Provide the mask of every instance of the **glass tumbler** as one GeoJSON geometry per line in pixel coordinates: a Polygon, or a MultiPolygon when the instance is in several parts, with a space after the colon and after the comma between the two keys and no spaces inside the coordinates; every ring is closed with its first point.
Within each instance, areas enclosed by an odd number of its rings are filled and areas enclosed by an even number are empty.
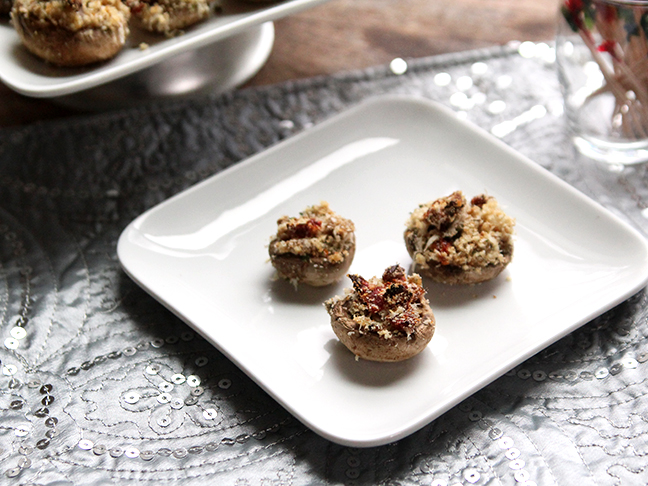
{"type": "Polygon", "coordinates": [[[648,162],[648,0],[561,0],[556,43],[556,56],[559,77],[564,97],[565,111],[574,142],[580,152],[591,158],[612,164],[632,164],[648,162]]]}

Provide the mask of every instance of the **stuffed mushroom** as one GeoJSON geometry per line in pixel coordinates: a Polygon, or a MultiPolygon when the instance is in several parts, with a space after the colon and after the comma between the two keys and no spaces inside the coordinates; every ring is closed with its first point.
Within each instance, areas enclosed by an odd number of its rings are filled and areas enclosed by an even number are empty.
{"type": "Polygon", "coordinates": [[[11,12],[12,22],[21,40],[27,49],[35,55],[53,64],[60,66],[81,66],[107,60],[115,56],[123,47],[129,34],[130,10],[119,0],[15,0],[11,12]]]}
{"type": "Polygon", "coordinates": [[[318,287],[331,284],[341,279],[349,269],[355,253],[355,227],[352,221],[341,216],[331,210],[327,202],[323,202],[318,205],[308,207],[297,217],[284,216],[277,221],[278,229],[269,246],[270,261],[275,268],[279,277],[288,280],[296,286],[300,283],[318,287]]]}
{"type": "Polygon", "coordinates": [[[482,194],[474,196],[469,204],[460,190],[450,195],[419,206],[411,214],[407,222],[404,237],[407,250],[413,260],[414,270],[436,281],[447,284],[474,284],[496,278],[510,262],[513,254],[513,236],[514,220],[505,214],[494,197],[482,194]]]}
{"type": "Polygon", "coordinates": [[[381,278],[374,277],[369,280],[357,275],[349,275],[354,289],[348,289],[345,295],[329,299],[324,305],[330,316],[333,330],[338,338],[356,357],[372,361],[389,362],[402,361],[417,355],[428,345],[435,331],[435,317],[426,298],[421,279],[417,274],[407,276],[405,270],[399,264],[385,269],[381,278]]]}

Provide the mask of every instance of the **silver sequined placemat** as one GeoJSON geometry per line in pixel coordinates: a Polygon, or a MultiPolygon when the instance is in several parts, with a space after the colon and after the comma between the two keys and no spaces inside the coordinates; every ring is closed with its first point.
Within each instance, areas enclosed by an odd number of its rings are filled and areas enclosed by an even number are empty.
{"type": "Polygon", "coordinates": [[[577,157],[566,133],[551,46],[544,44],[526,44],[408,61],[403,74],[403,63],[334,76],[239,91],[221,96],[0,131],[0,449],[0,484],[83,485],[123,484],[314,485],[622,485],[648,483],[648,397],[647,301],[643,291],[522,364],[412,436],[381,448],[355,449],[332,444],[302,426],[217,351],[146,294],[123,273],[116,258],[116,240],[126,225],[143,211],[199,181],[366,98],[387,92],[425,96],[447,105],[578,188],[646,234],[647,170],[603,167],[577,157]]]}

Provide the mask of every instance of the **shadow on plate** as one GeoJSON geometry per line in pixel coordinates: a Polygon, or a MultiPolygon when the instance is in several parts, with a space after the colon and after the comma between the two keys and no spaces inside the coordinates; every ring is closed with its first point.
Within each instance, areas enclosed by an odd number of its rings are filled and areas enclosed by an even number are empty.
{"type": "Polygon", "coordinates": [[[398,362],[376,362],[358,359],[337,339],[332,339],[325,344],[325,350],[330,353],[329,366],[334,366],[340,375],[353,383],[367,387],[388,387],[403,380],[408,376],[413,374],[422,367],[430,366],[430,359],[434,359],[431,353],[423,352],[407,360],[398,362]]]}

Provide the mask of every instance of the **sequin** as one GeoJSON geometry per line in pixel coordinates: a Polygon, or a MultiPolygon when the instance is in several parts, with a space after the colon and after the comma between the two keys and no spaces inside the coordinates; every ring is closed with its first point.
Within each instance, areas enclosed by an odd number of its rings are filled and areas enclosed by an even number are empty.
{"type": "Polygon", "coordinates": [[[148,450],[140,452],[139,457],[143,460],[148,461],[152,460],[155,455],[155,452],[150,450],[148,450]]]}
{"type": "Polygon", "coordinates": [[[266,438],[267,434],[265,430],[261,430],[257,432],[256,432],[253,434],[252,435],[253,438],[257,440],[262,440],[266,438]]]}
{"type": "Polygon", "coordinates": [[[200,386],[201,382],[201,380],[198,376],[194,375],[189,375],[186,380],[187,384],[191,387],[195,387],[200,386]]]}
{"type": "Polygon", "coordinates": [[[521,459],[517,459],[517,460],[512,461],[509,463],[509,467],[514,470],[522,469],[524,468],[526,464],[524,463],[526,462],[521,459]]]}
{"type": "Polygon", "coordinates": [[[16,477],[20,474],[21,470],[19,467],[15,467],[17,468],[12,468],[7,470],[5,473],[6,476],[10,478],[12,478],[16,477]]]}
{"type": "Polygon", "coordinates": [[[37,380],[30,380],[27,384],[28,388],[33,389],[37,388],[41,386],[41,382],[37,380]]]}
{"type": "Polygon", "coordinates": [[[505,453],[505,457],[510,460],[514,460],[518,458],[521,454],[521,452],[516,448],[508,448],[505,453]]]}
{"type": "Polygon", "coordinates": [[[167,448],[160,448],[157,452],[158,455],[165,457],[170,457],[173,452],[171,449],[167,448]]]}
{"type": "Polygon", "coordinates": [[[517,376],[521,379],[528,379],[530,376],[531,378],[531,373],[529,370],[525,369],[522,369],[517,372],[517,376]]]}
{"type": "Polygon", "coordinates": [[[221,439],[221,444],[228,445],[233,445],[237,442],[234,439],[230,438],[225,438],[221,439]]]}
{"type": "Polygon", "coordinates": [[[201,357],[196,358],[195,362],[196,366],[201,367],[205,366],[208,362],[209,361],[207,357],[205,357],[201,356],[201,357]]]}
{"type": "Polygon", "coordinates": [[[120,457],[124,454],[124,450],[122,448],[118,447],[114,447],[109,450],[109,453],[111,457],[116,458],[120,457]]]}
{"type": "Polygon", "coordinates": [[[45,384],[41,386],[40,391],[41,394],[50,394],[53,389],[53,385],[49,384],[45,384]]]}
{"type": "Polygon", "coordinates": [[[141,398],[139,393],[134,391],[130,392],[128,392],[124,397],[124,401],[129,404],[133,404],[137,403],[140,399],[141,398]]]}
{"type": "Polygon", "coordinates": [[[51,428],[45,432],[45,436],[50,439],[54,438],[55,437],[59,434],[58,430],[54,428],[51,428]]]}
{"type": "Polygon", "coordinates": [[[588,371],[582,371],[579,375],[580,378],[584,380],[589,381],[593,379],[594,378],[594,374],[592,372],[588,371]]]}
{"type": "Polygon", "coordinates": [[[474,422],[479,421],[482,417],[482,413],[479,411],[472,411],[468,416],[469,420],[474,422]]]}
{"type": "Polygon", "coordinates": [[[215,451],[218,447],[218,443],[214,442],[211,442],[205,445],[205,450],[209,452],[211,452],[215,451]]]}
{"type": "Polygon", "coordinates": [[[31,446],[27,445],[23,445],[19,447],[19,453],[22,455],[30,455],[32,454],[34,449],[31,446]]]}
{"type": "Polygon", "coordinates": [[[172,399],[171,395],[168,393],[161,393],[161,394],[157,396],[157,401],[160,403],[169,403],[172,399]]]}
{"type": "Polygon", "coordinates": [[[595,372],[595,377],[598,379],[603,379],[607,377],[609,375],[609,371],[605,368],[601,368],[595,372]]]}
{"type": "Polygon", "coordinates": [[[351,456],[347,458],[347,465],[354,468],[359,467],[361,463],[360,459],[356,456],[351,456]]]}
{"type": "Polygon", "coordinates": [[[17,366],[16,366],[12,364],[8,364],[3,366],[2,371],[3,375],[7,376],[11,376],[17,373],[18,369],[17,366]]]}
{"type": "Polygon", "coordinates": [[[49,409],[45,407],[44,407],[37,409],[34,413],[35,416],[40,418],[45,417],[48,415],[49,415],[49,409]]]}
{"type": "Polygon", "coordinates": [[[12,338],[20,340],[21,339],[25,339],[26,336],[27,338],[27,332],[24,327],[16,326],[17,327],[12,327],[10,331],[9,330],[9,334],[12,338]]]}
{"type": "Polygon", "coordinates": [[[19,426],[15,428],[14,433],[17,437],[24,437],[28,435],[29,433],[29,428],[19,426]]]}
{"type": "Polygon", "coordinates": [[[353,468],[345,471],[345,475],[350,479],[357,479],[360,475],[360,473],[358,469],[353,468]]]}
{"type": "Polygon", "coordinates": [[[647,361],[648,361],[648,353],[642,353],[637,356],[637,360],[639,363],[643,363],[647,361]]]}
{"type": "Polygon", "coordinates": [[[112,352],[106,355],[109,359],[116,359],[120,357],[121,357],[122,354],[121,351],[114,351],[116,352],[112,352]]]}
{"type": "Polygon", "coordinates": [[[238,436],[235,438],[236,442],[242,444],[248,442],[251,437],[249,434],[242,434],[238,436]]]}
{"type": "Polygon", "coordinates": [[[459,404],[459,410],[461,410],[463,412],[468,412],[472,410],[472,405],[467,402],[463,402],[459,404]]]}
{"type": "Polygon", "coordinates": [[[230,380],[226,378],[219,380],[218,387],[225,390],[230,388],[232,383],[231,380],[230,380]]]}
{"type": "Polygon", "coordinates": [[[25,469],[30,467],[32,463],[31,459],[30,459],[26,457],[23,457],[19,459],[18,463],[18,467],[22,468],[20,469],[25,469]]]}
{"type": "Polygon", "coordinates": [[[197,403],[198,403],[198,398],[194,396],[190,396],[192,397],[187,397],[184,402],[185,404],[189,406],[194,405],[197,403]]]}
{"type": "Polygon", "coordinates": [[[199,446],[193,446],[188,449],[189,454],[193,454],[195,455],[200,454],[204,451],[203,447],[199,446]]]}
{"type": "Polygon", "coordinates": [[[199,386],[191,389],[191,395],[196,396],[201,396],[204,392],[204,388],[201,386],[199,386]]]}
{"type": "Polygon", "coordinates": [[[558,380],[562,378],[562,374],[556,371],[553,371],[548,374],[549,378],[553,380],[558,380]]]}
{"type": "Polygon", "coordinates": [[[94,363],[90,361],[84,361],[80,366],[81,369],[86,371],[90,369],[94,366],[94,363]]]}
{"type": "Polygon", "coordinates": [[[92,449],[94,445],[92,441],[87,439],[83,439],[78,442],[78,447],[81,449],[86,450],[90,450],[92,449]]]}
{"type": "Polygon", "coordinates": [[[568,371],[564,373],[564,379],[568,381],[574,381],[577,379],[578,375],[575,371],[568,371]]]}
{"type": "Polygon", "coordinates": [[[532,377],[534,380],[540,382],[546,380],[547,376],[546,372],[545,372],[541,370],[537,370],[533,372],[532,377]]]}
{"type": "Polygon", "coordinates": [[[10,409],[15,410],[19,410],[23,407],[24,403],[22,400],[15,400],[11,402],[10,401],[9,407],[10,409]]]}
{"type": "Polygon", "coordinates": [[[15,378],[11,378],[8,384],[8,387],[11,389],[16,389],[20,388],[22,384],[20,380],[18,380],[15,378]]]}
{"type": "Polygon", "coordinates": [[[619,374],[622,370],[623,366],[619,363],[616,363],[610,367],[609,372],[610,374],[615,375],[619,374]]]}
{"type": "Polygon", "coordinates": [[[489,436],[492,440],[496,440],[502,437],[503,433],[503,432],[501,429],[493,427],[489,432],[489,436]]]}
{"type": "Polygon", "coordinates": [[[160,365],[156,364],[151,364],[146,367],[146,373],[150,375],[157,375],[158,373],[161,369],[160,365]]]}
{"type": "Polygon", "coordinates": [[[67,374],[71,376],[75,376],[76,375],[81,371],[80,368],[76,367],[74,367],[67,370],[67,374]]]}
{"type": "Polygon", "coordinates": [[[171,381],[175,384],[177,385],[185,383],[186,379],[186,378],[184,375],[180,374],[175,374],[171,377],[171,381]]]}
{"type": "Polygon", "coordinates": [[[178,448],[173,451],[173,456],[178,459],[181,459],[186,457],[188,453],[187,449],[183,448],[178,448]]]}
{"type": "Polygon", "coordinates": [[[137,353],[137,349],[134,347],[127,347],[123,349],[122,352],[125,356],[129,356],[129,357],[134,355],[137,353]]]}
{"type": "Polygon", "coordinates": [[[629,369],[634,369],[638,367],[638,361],[633,358],[627,358],[622,361],[622,366],[629,369]]]}
{"type": "Polygon", "coordinates": [[[164,392],[170,392],[174,389],[174,385],[171,383],[164,381],[163,381],[158,384],[158,389],[164,392]]]}
{"type": "Polygon", "coordinates": [[[514,473],[514,479],[518,482],[523,482],[527,481],[530,477],[530,476],[529,472],[523,469],[519,470],[514,473]]]}
{"type": "Polygon", "coordinates": [[[58,419],[55,417],[50,417],[45,420],[45,425],[50,428],[52,428],[56,426],[58,422],[58,419]]]}
{"type": "Polygon", "coordinates": [[[217,412],[215,409],[211,408],[207,409],[206,408],[203,412],[203,417],[207,420],[214,420],[217,416],[217,412]]]}
{"type": "Polygon", "coordinates": [[[184,407],[185,405],[184,401],[182,399],[178,398],[174,398],[171,402],[170,406],[174,409],[180,409],[184,407]]]}
{"type": "Polygon", "coordinates": [[[195,336],[194,333],[190,332],[185,332],[180,335],[180,339],[186,342],[188,342],[194,339],[195,336]]]}
{"type": "Polygon", "coordinates": [[[442,479],[437,479],[432,482],[430,486],[448,486],[448,482],[446,480],[442,479]]]}
{"type": "Polygon", "coordinates": [[[163,345],[164,347],[165,342],[164,340],[160,338],[155,338],[157,339],[152,340],[150,344],[155,348],[161,348],[163,345]]]}
{"type": "Polygon", "coordinates": [[[131,446],[124,448],[124,455],[129,458],[135,458],[139,457],[140,453],[140,451],[136,448],[132,446],[131,446]]]}
{"type": "Polygon", "coordinates": [[[40,439],[36,444],[36,446],[37,448],[42,450],[46,448],[50,445],[50,440],[48,439],[40,439]]]}
{"type": "Polygon", "coordinates": [[[140,351],[148,350],[150,346],[150,343],[148,342],[141,342],[136,345],[136,349],[140,351]]]}
{"type": "Polygon", "coordinates": [[[493,421],[489,419],[483,419],[478,422],[479,427],[483,430],[487,430],[491,428],[493,424],[493,421]]]}
{"type": "Polygon", "coordinates": [[[514,440],[509,437],[502,437],[498,442],[498,446],[502,449],[508,449],[514,446],[514,440]]]}
{"type": "Polygon", "coordinates": [[[464,479],[468,482],[472,484],[478,482],[480,478],[480,474],[477,470],[473,469],[469,469],[464,472],[464,479]]]}
{"type": "Polygon", "coordinates": [[[93,446],[92,450],[95,455],[102,455],[106,453],[107,451],[107,447],[103,445],[99,444],[93,446]]]}
{"type": "Polygon", "coordinates": [[[167,344],[176,344],[179,340],[180,339],[176,336],[170,336],[164,339],[167,344]]]}
{"type": "Polygon", "coordinates": [[[6,338],[4,342],[4,346],[8,349],[14,350],[18,348],[19,346],[19,342],[17,339],[13,338],[9,337],[11,338],[6,338]]]}
{"type": "Polygon", "coordinates": [[[161,427],[168,427],[171,423],[171,422],[170,418],[166,417],[159,417],[161,418],[157,419],[157,424],[161,427]]]}
{"type": "Polygon", "coordinates": [[[41,401],[41,403],[45,406],[47,406],[51,404],[55,401],[55,398],[51,395],[45,395],[41,401]]]}

